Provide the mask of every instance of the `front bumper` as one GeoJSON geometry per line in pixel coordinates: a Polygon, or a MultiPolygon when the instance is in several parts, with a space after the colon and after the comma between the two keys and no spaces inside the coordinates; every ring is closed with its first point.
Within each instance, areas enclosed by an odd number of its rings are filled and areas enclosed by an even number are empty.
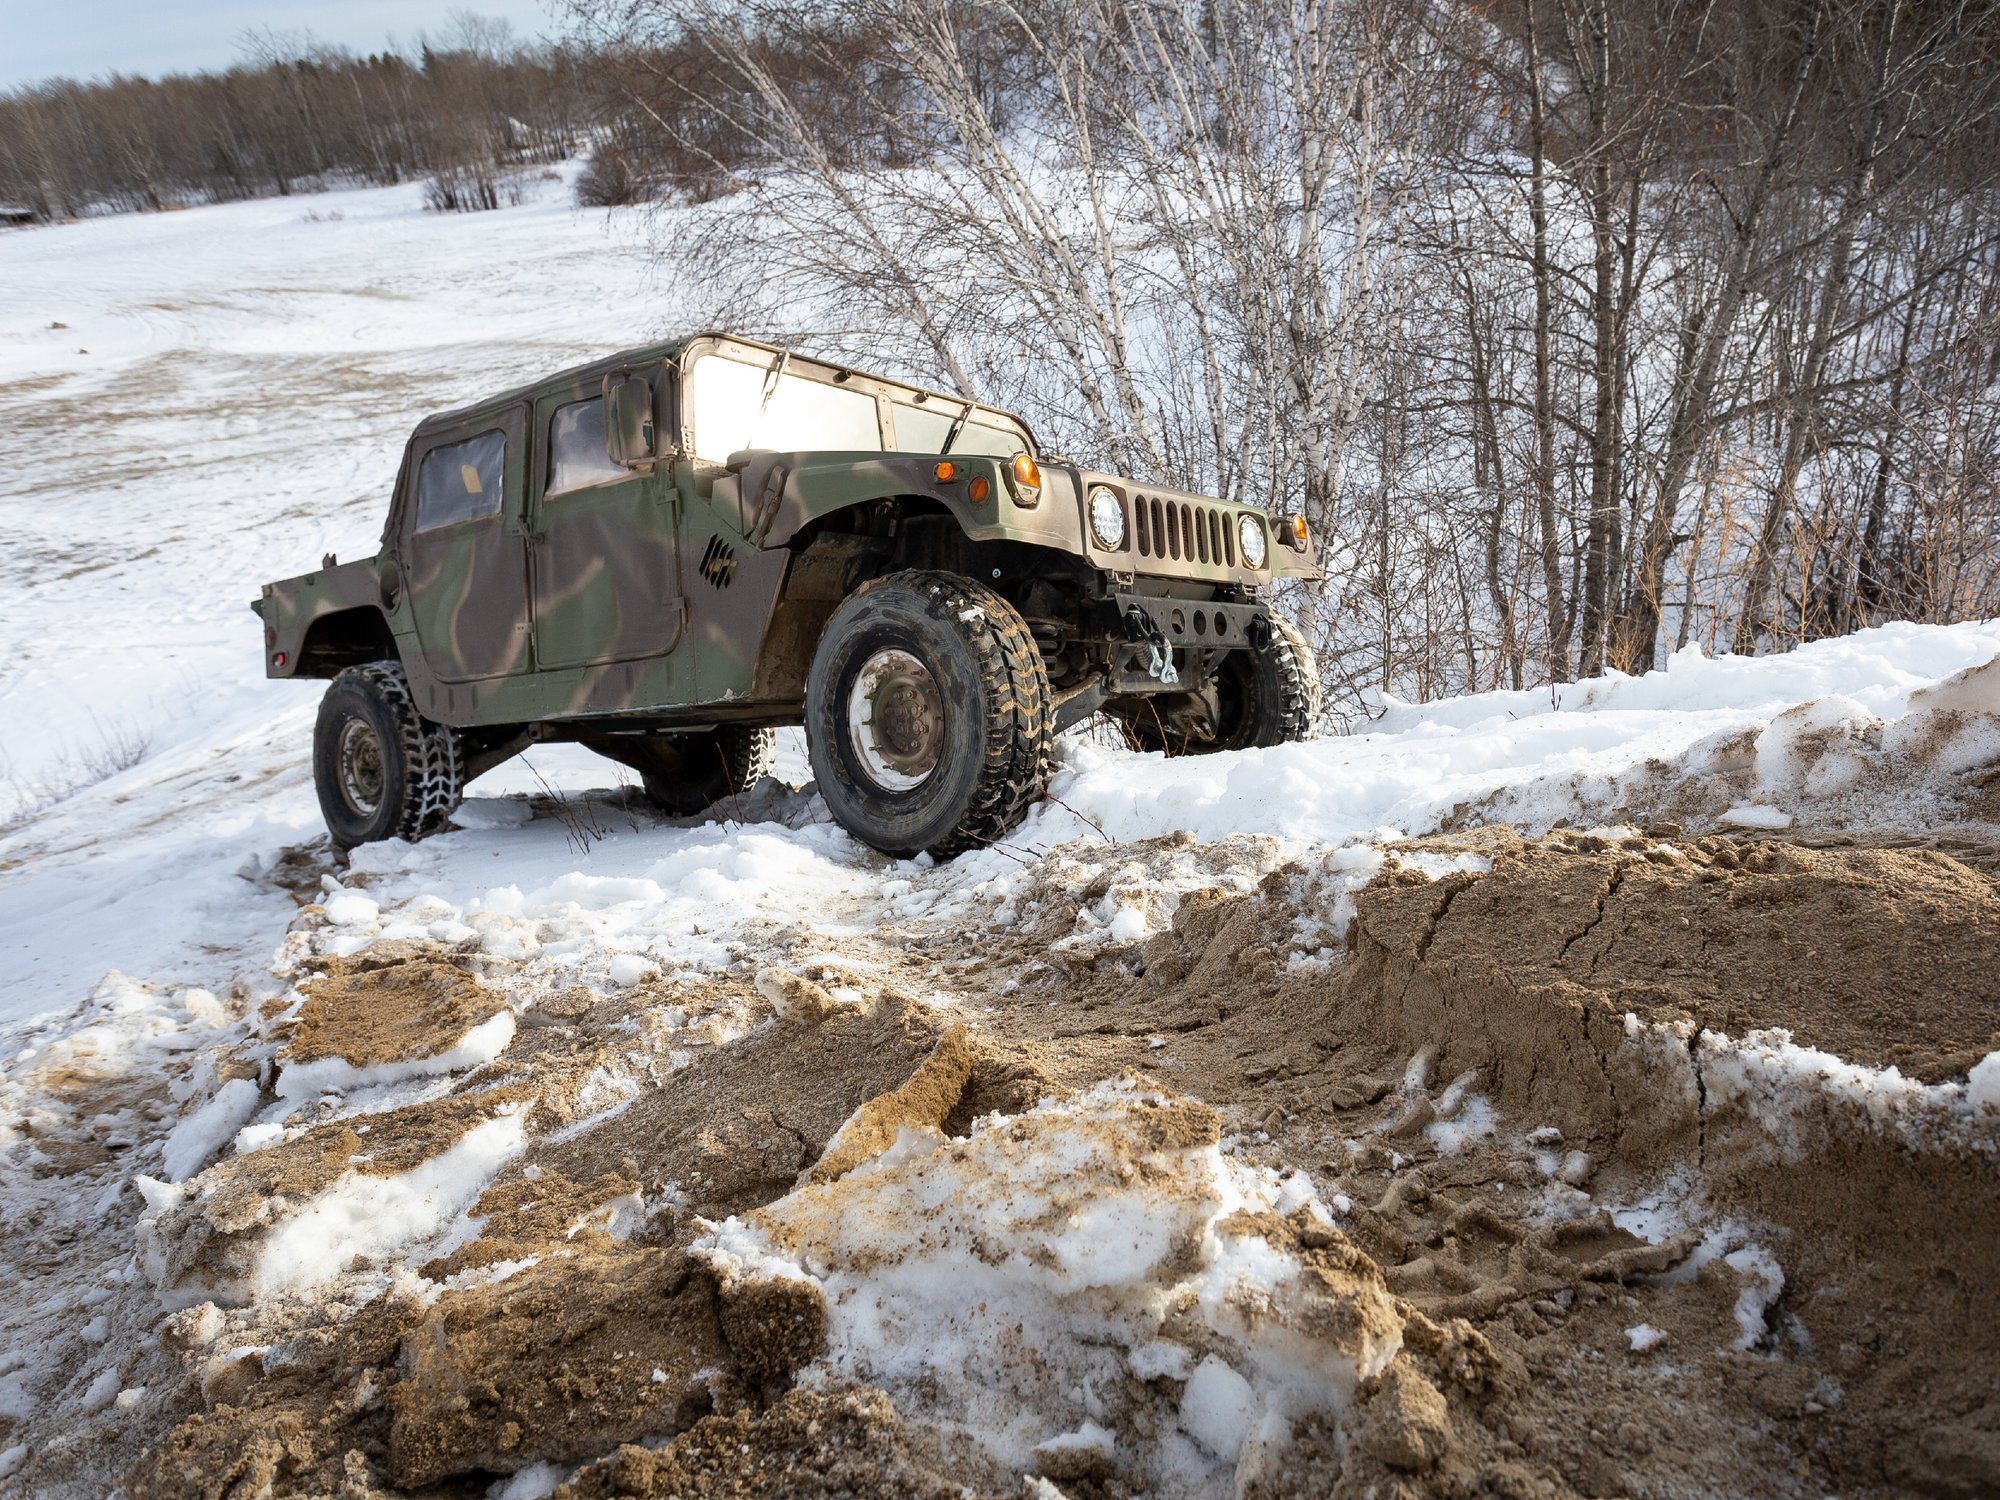
{"type": "Polygon", "coordinates": [[[1243,647],[1256,643],[1260,632],[1269,630],[1267,609],[1259,604],[1179,600],[1120,592],[1113,597],[1120,617],[1135,640],[1153,641],[1173,648],[1208,649],[1243,647]],[[1151,627],[1141,632],[1134,611],[1151,627]]]}

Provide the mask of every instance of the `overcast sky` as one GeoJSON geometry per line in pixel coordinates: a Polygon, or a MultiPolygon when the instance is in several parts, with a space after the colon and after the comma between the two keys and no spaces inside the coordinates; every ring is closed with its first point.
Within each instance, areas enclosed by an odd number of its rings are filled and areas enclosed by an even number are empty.
{"type": "Polygon", "coordinates": [[[249,28],[308,29],[317,39],[363,53],[383,49],[393,35],[398,44],[412,44],[420,31],[444,32],[452,12],[462,10],[505,19],[525,38],[547,34],[551,28],[547,0],[0,0],[0,90],[61,75],[87,80],[113,71],[149,75],[225,68],[240,59],[239,38],[249,28]]]}

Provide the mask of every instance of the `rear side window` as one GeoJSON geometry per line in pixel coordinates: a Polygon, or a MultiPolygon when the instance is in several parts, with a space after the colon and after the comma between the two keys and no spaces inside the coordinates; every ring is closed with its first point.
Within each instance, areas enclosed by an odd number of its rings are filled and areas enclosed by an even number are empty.
{"type": "Polygon", "coordinates": [[[544,495],[551,495],[629,478],[631,473],[608,457],[604,404],[602,398],[594,397],[558,407],[551,417],[548,448],[549,462],[544,495]]]}
{"type": "Polygon", "coordinates": [[[431,451],[422,461],[419,476],[416,530],[421,532],[492,516],[500,511],[503,495],[506,441],[504,433],[494,430],[431,451]]]}

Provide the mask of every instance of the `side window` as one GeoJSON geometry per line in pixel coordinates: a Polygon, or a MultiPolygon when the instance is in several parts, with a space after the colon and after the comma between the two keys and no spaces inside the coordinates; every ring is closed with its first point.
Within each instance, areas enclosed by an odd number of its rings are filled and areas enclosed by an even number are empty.
{"type": "Polygon", "coordinates": [[[551,416],[548,447],[549,458],[544,495],[549,496],[632,477],[629,471],[608,457],[604,402],[597,396],[558,407],[551,416]]]}
{"type": "Polygon", "coordinates": [[[506,440],[503,432],[496,430],[480,434],[465,441],[434,449],[423,458],[419,473],[416,531],[421,532],[496,515],[502,506],[506,440]]]}

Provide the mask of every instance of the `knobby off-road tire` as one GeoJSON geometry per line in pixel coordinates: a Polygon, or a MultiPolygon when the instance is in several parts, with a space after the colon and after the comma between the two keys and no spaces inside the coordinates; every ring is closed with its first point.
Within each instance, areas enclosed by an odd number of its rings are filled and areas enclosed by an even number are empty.
{"type": "Polygon", "coordinates": [[[335,847],[343,850],[394,836],[414,841],[440,828],[460,801],[463,788],[463,766],[457,734],[420,716],[411,697],[402,667],[395,661],[380,661],[347,668],[332,681],[321,701],[314,736],[314,771],[318,798],[335,847]]]}
{"type": "Polygon", "coordinates": [[[840,825],[885,854],[908,857],[924,850],[940,860],[999,841],[1047,787],[1053,721],[1050,690],[1041,654],[1021,615],[998,593],[958,575],[910,570],[869,582],[842,603],[830,619],[816,649],[806,686],[806,726],[810,758],[820,792],[840,825]]]}
{"type": "Polygon", "coordinates": [[[1218,668],[1216,686],[1220,715],[1213,740],[1180,739],[1164,728],[1165,719],[1147,699],[1131,700],[1113,710],[1134,748],[1186,755],[1265,747],[1311,739],[1322,707],[1322,690],[1314,654],[1301,633],[1288,621],[1272,613],[1266,617],[1271,630],[1265,645],[1229,651],[1218,668]]]}
{"type": "Polygon", "coordinates": [[[646,796],[655,807],[669,816],[694,817],[716,803],[749,790],[773,770],[776,735],[768,728],[732,725],[706,732],[657,736],[653,752],[673,767],[645,773],[643,781],[646,796]]]}

